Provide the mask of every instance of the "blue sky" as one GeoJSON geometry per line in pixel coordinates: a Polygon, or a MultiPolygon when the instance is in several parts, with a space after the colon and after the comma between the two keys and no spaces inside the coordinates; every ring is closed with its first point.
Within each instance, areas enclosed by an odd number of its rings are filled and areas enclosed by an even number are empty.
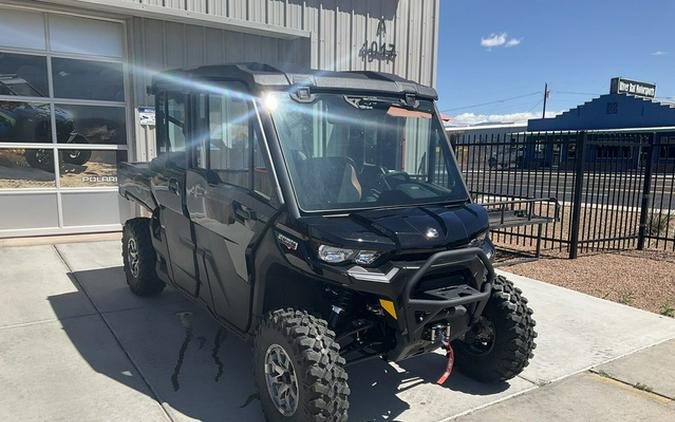
{"type": "MultiPolygon", "coordinates": [[[[657,84],[657,97],[675,98],[675,0],[560,0],[556,1],[530,0],[441,0],[438,75],[439,108],[467,123],[486,121],[512,120],[514,112],[541,114],[544,83],[548,81],[551,92],[547,109],[554,112],[563,111],[608,91],[611,77],[621,76],[657,84]],[[510,100],[474,107],[469,106],[504,100],[510,100]]],[[[516,115],[522,121],[524,115],[516,115]]]]}

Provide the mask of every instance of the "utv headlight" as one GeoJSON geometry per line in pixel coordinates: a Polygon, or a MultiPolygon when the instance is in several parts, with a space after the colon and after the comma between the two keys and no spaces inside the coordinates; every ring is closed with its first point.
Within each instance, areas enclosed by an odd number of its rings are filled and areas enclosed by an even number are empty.
{"type": "Polygon", "coordinates": [[[356,264],[366,265],[370,264],[376,260],[380,256],[380,252],[369,250],[358,250],[336,247],[325,245],[321,245],[318,249],[318,257],[325,262],[334,264],[341,263],[353,260],[356,264]]]}
{"type": "Polygon", "coordinates": [[[341,263],[346,261],[350,259],[355,255],[356,251],[351,249],[341,248],[325,245],[321,245],[318,250],[318,254],[320,259],[326,262],[331,263],[341,263]]]}
{"type": "Polygon", "coordinates": [[[486,232],[481,233],[469,243],[469,247],[477,247],[483,250],[488,258],[488,259],[492,259],[495,251],[494,247],[490,241],[488,237],[489,231],[484,231],[486,232]]]}
{"type": "Polygon", "coordinates": [[[471,242],[472,247],[473,246],[479,246],[483,241],[487,239],[488,233],[488,231],[486,231],[481,233],[471,242]]]}

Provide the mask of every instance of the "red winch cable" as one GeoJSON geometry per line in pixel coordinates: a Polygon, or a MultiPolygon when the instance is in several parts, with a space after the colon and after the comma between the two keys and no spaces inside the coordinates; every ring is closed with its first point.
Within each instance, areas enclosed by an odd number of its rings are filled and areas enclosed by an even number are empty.
{"type": "Polygon", "coordinates": [[[443,345],[446,351],[446,355],[448,359],[447,365],[445,371],[436,382],[439,386],[440,385],[444,384],[452,372],[454,364],[454,352],[449,342],[445,341],[444,340],[443,345]]]}

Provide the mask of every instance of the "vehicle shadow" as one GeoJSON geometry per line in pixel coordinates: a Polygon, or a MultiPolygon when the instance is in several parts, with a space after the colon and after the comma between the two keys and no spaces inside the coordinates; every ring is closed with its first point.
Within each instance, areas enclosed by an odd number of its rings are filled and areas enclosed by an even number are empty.
{"type": "MultiPolygon", "coordinates": [[[[126,285],[121,266],[68,273],[79,291],[48,297],[50,304],[62,322],[63,328],[80,354],[95,371],[111,378],[159,401],[169,413],[206,421],[243,420],[249,421],[264,420],[253,378],[251,346],[216,323],[210,315],[169,287],[156,298],[139,298],[130,293],[126,285]],[[102,318],[134,366],[120,367],[119,359],[111,359],[110,355],[121,351],[103,350],[81,325],[72,330],[67,317],[75,295],[80,295],[82,291],[91,299],[102,318]]],[[[445,359],[442,355],[431,354],[405,361],[395,367],[381,360],[374,360],[351,366],[348,370],[350,378],[351,398],[350,420],[394,420],[411,406],[405,401],[406,391],[415,388],[432,388],[474,395],[494,394],[508,388],[508,384],[496,386],[487,386],[470,381],[459,374],[453,374],[444,387],[430,386],[444,369],[445,359]]]]}

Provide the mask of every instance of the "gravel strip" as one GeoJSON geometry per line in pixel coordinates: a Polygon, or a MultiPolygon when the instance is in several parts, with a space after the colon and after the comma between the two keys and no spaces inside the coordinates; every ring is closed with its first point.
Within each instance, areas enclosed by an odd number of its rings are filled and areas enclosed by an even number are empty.
{"type": "Polygon", "coordinates": [[[650,311],[671,316],[675,316],[675,254],[670,253],[646,251],[632,251],[628,252],[601,254],[581,257],[575,260],[565,259],[542,259],[538,261],[520,264],[504,268],[506,270],[521,275],[582,292],[588,294],[650,311]]]}

